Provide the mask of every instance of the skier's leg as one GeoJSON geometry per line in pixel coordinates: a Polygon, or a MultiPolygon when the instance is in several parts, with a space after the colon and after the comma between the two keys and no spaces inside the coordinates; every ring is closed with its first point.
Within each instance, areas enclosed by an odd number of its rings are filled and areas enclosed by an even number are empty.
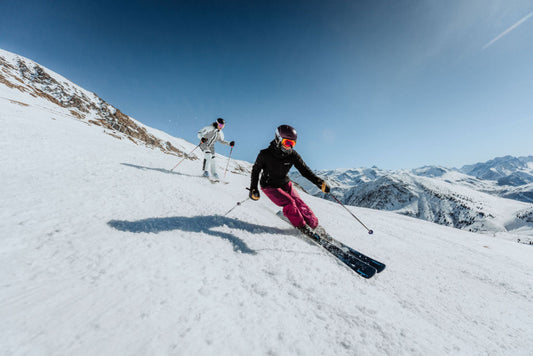
{"type": "Polygon", "coordinates": [[[218,175],[216,171],[216,169],[215,154],[213,153],[212,152],[210,162],[210,166],[211,176],[218,179],[218,175]]]}
{"type": "Polygon", "coordinates": [[[305,225],[305,221],[297,207],[293,198],[286,192],[279,188],[261,188],[265,195],[275,204],[283,208],[283,214],[286,216],[293,226],[297,227],[301,227],[305,225]]]}
{"type": "Polygon", "coordinates": [[[314,214],[310,207],[302,200],[297,192],[293,187],[290,181],[283,189],[289,194],[294,201],[297,208],[307,224],[314,230],[319,224],[318,218],[314,214]]]}
{"type": "Polygon", "coordinates": [[[209,177],[209,170],[211,163],[211,159],[212,155],[210,151],[211,150],[207,150],[205,151],[204,152],[204,157],[203,172],[203,176],[208,177],[209,177]]]}
{"type": "Polygon", "coordinates": [[[205,172],[210,172],[212,178],[217,179],[218,179],[218,176],[216,170],[215,153],[215,149],[214,145],[210,145],[205,152],[205,158],[207,162],[207,164],[205,167],[204,171],[204,175],[208,175],[210,174],[205,172]]]}

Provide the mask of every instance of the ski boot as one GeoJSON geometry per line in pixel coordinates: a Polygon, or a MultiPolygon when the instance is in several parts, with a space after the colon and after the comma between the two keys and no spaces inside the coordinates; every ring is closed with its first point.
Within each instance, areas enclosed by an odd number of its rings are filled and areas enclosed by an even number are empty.
{"type": "Polygon", "coordinates": [[[318,240],[316,235],[314,231],[310,226],[306,225],[297,228],[300,232],[314,240],[318,240]]]}

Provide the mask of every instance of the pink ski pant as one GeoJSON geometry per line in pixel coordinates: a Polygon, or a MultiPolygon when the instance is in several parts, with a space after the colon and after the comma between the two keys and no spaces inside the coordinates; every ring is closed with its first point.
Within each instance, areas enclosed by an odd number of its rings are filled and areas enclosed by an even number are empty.
{"type": "Polygon", "coordinates": [[[302,200],[295,189],[293,189],[292,182],[288,182],[286,185],[280,188],[262,187],[261,189],[270,200],[277,205],[283,208],[283,213],[289,220],[294,227],[301,227],[307,224],[313,229],[318,226],[318,220],[312,211],[302,200]]]}

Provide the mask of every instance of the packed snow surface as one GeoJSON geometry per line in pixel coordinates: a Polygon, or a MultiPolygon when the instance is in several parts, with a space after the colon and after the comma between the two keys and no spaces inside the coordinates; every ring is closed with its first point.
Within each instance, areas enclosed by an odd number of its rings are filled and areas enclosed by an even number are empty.
{"type": "MultiPolygon", "coordinates": [[[[0,84],[0,355],[139,355],[158,354],[181,355],[453,355],[529,355],[533,349],[533,247],[491,236],[475,234],[387,212],[350,207],[351,211],[376,232],[371,236],[338,204],[301,193],[327,230],[339,240],[387,264],[387,269],[369,280],[361,278],[318,247],[303,241],[295,230],[275,215],[278,208],[263,196],[258,202],[248,200],[224,216],[238,202],[247,199],[248,174],[233,174],[236,162],[231,162],[226,184],[213,184],[200,176],[201,160],[186,160],[173,172],[169,172],[180,158],[105,134],[103,127],[91,126],[71,116],[69,111],[0,84]]],[[[227,158],[218,156],[219,174],[223,175],[227,158]]],[[[174,142],[191,151],[195,146],[174,138],[174,142]]]]}

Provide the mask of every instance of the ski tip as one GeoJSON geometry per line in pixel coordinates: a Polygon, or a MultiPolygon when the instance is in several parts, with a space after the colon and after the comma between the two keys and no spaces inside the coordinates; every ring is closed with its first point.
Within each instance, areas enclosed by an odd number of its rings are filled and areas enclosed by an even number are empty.
{"type": "Polygon", "coordinates": [[[386,267],[386,265],[378,261],[374,261],[376,260],[372,261],[371,266],[375,268],[377,273],[381,273],[386,267]]]}
{"type": "Polygon", "coordinates": [[[373,230],[368,230],[368,232],[371,236],[373,234],[373,230]]]}
{"type": "Polygon", "coordinates": [[[360,268],[357,270],[356,271],[358,274],[364,278],[369,279],[375,275],[377,271],[376,269],[370,266],[365,266],[364,268],[360,268]]]}

